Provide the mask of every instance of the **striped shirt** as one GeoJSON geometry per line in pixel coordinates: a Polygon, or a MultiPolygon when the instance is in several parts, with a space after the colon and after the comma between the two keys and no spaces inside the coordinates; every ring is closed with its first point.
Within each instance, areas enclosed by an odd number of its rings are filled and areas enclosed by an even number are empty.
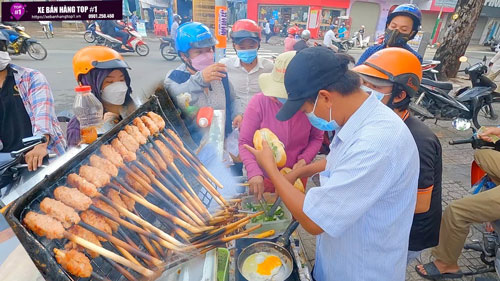
{"type": "Polygon", "coordinates": [[[315,279],[319,281],[339,280],[360,281],[403,281],[405,277],[406,262],[410,229],[415,208],[417,183],[419,168],[419,157],[416,145],[408,128],[397,115],[371,95],[338,132],[332,141],[325,171],[320,174],[321,186],[310,190],[306,196],[303,209],[306,215],[325,231],[317,237],[316,250],[315,279]]]}
{"type": "Polygon", "coordinates": [[[16,65],[10,64],[10,67],[15,70],[14,77],[17,86],[25,108],[31,121],[33,135],[50,135],[50,140],[48,146],[49,153],[55,153],[59,156],[65,152],[66,144],[62,131],[59,125],[55,111],[53,96],[48,82],[43,74],[36,70],[22,67],[16,65]]]}

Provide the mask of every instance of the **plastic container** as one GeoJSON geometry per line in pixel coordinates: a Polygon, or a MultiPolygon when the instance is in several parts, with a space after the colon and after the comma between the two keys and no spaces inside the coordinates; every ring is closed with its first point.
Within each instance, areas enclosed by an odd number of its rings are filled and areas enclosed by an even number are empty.
{"type": "Polygon", "coordinates": [[[199,255],[193,258],[188,261],[178,265],[165,271],[157,280],[174,281],[190,281],[194,280],[207,281],[217,281],[217,254],[215,249],[208,252],[204,255],[199,255]]]}
{"type": "Polygon", "coordinates": [[[211,125],[214,114],[214,112],[213,108],[209,107],[201,107],[198,112],[197,114],[196,121],[199,127],[204,128],[208,127],[211,125]]]}
{"type": "Polygon", "coordinates": [[[97,138],[97,128],[103,120],[103,107],[100,101],[92,94],[90,86],[78,86],[75,88],[76,96],[75,101],[73,106],[73,110],[75,115],[80,122],[80,126],[81,142],[88,144],[94,142],[97,138]]]}
{"type": "MultiPolygon", "coordinates": [[[[285,206],[283,202],[281,202],[280,207],[283,209],[284,215],[283,219],[278,220],[274,221],[253,223],[251,222],[246,225],[245,228],[246,229],[250,228],[259,224],[262,224],[262,227],[250,233],[256,234],[264,232],[273,229],[275,230],[275,235],[279,235],[283,233],[292,220],[292,215],[288,209],[285,206]]],[[[242,210],[249,210],[246,207],[246,203],[258,204],[255,199],[253,195],[251,196],[247,196],[242,198],[242,210]]],[[[276,198],[276,194],[270,193],[264,193],[264,200],[268,203],[269,207],[275,202],[276,198]]]]}
{"type": "Polygon", "coordinates": [[[229,279],[229,253],[228,249],[224,248],[217,248],[217,281],[228,281],[229,279]]]}

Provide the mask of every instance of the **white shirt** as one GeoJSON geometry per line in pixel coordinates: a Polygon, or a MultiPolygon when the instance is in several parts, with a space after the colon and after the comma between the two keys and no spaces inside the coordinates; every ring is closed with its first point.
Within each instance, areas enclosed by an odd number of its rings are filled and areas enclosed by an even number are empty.
{"type": "Polygon", "coordinates": [[[497,52],[495,56],[490,60],[490,63],[494,63],[493,64],[490,70],[493,73],[500,71],[500,51],[498,52],[497,52]]]}
{"type": "Polygon", "coordinates": [[[263,73],[270,73],[273,68],[273,62],[270,60],[262,58],[257,58],[257,64],[249,73],[241,64],[240,59],[236,56],[231,57],[223,58],[220,63],[226,64],[229,81],[233,89],[234,101],[234,110],[233,115],[243,114],[251,98],[256,94],[261,92],[261,90],[258,81],[258,77],[263,73]]]}
{"type": "Polygon", "coordinates": [[[321,186],[310,190],[306,196],[303,208],[304,213],[323,229],[324,233],[317,236],[315,269],[314,274],[316,280],[325,281],[405,281],[405,276],[410,229],[415,208],[419,166],[419,156],[415,142],[407,127],[397,115],[371,95],[336,134],[331,145],[331,151],[328,155],[326,169],[320,174],[321,186]]]}
{"type": "Polygon", "coordinates": [[[333,46],[332,41],[339,41],[339,39],[337,39],[335,34],[333,30],[329,30],[325,35],[324,37],[324,41],[323,42],[324,46],[328,47],[332,47],[333,46]]]}
{"type": "Polygon", "coordinates": [[[265,34],[269,34],[271,32],[270,27],[270,25],[267,21],[264,25],[264,28],[265,34]]]}

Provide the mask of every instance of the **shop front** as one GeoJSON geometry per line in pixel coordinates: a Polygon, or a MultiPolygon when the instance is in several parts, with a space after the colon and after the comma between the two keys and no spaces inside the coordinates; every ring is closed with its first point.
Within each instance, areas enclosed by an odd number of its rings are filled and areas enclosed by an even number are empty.
{"type": "Polygon", "coordinates": [[[261,26],[268,19],[275,34],[279,34],[280,30],[286,29],[291,25],[298,25],[300,29],[309,29],[313,38],[317,38],[321,36],[335,20],[337,18],[346,14],[346,10],[349,6],[349,1],[331,0],[314,0],[306,2],[297,0],[287,0],[283,1],[275,0],[249,0],[247,9],[248,11],[248,18],[257,21],[261,26]]]}

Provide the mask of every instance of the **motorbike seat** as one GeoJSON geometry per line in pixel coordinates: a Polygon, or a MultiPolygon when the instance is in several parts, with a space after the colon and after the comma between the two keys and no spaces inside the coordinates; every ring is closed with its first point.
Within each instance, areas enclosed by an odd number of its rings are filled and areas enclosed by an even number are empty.
{"type": "Polygon", "coordinates": [[[439,88],[445,90],[452,90],[453,88],[453,84],[448,82],[443,82],[435,81],[430,79],[424,78],[422,78],[422,84],[439,88]]]}

